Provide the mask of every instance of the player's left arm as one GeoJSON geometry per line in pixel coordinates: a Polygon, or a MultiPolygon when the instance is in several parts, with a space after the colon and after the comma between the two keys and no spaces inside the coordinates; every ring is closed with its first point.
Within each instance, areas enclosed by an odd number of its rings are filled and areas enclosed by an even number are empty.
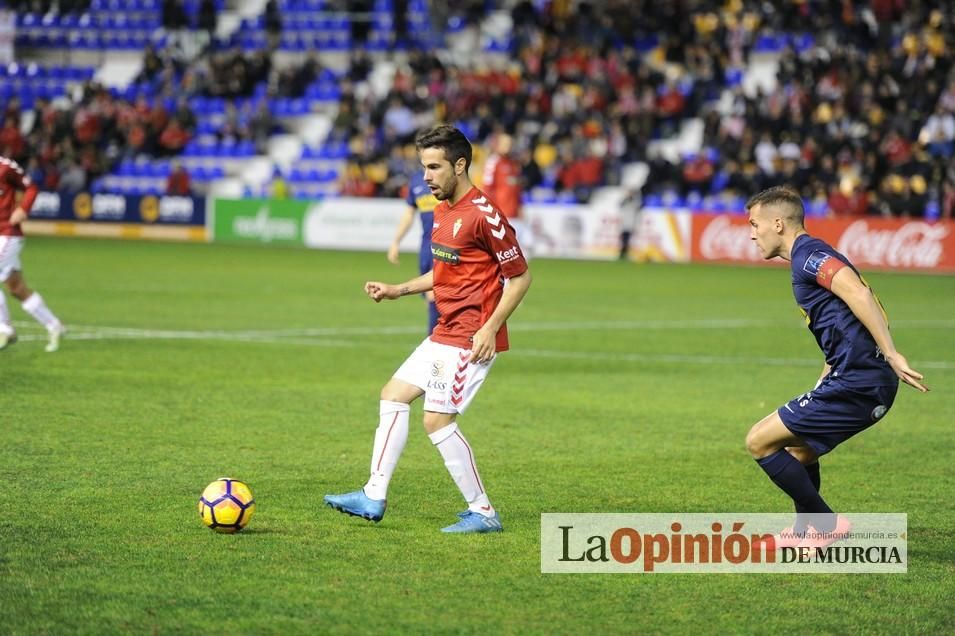
{"type": "Polygon", "coordinates": [[[530,270],[526,269],[523,273],[509,278],[496,308],[489,318],[472,337],[472,351],[470,361],[479,363],[488,361],[494,356],[496,349],[496,336],[499,330],[524,298],[531,284],[532,279],[530,270]]]}
{"type": "Polygon", "coordinates": [[[905,357],[896,350],[882,307],[869,289],[851,267],[845,266],[834,272],[831,279],[831,291],[844,301],[849,308],[866,328],[899,378],[906,383],[922,392],[930,390],[920,382],[924,375],[910,367],[905,357]]]}

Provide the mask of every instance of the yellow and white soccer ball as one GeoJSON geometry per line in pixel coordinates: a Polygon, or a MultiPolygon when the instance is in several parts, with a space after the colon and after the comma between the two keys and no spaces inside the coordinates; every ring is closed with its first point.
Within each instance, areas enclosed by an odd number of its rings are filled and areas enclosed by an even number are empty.
{"type": "Polygon", "coordinates": [[[198,502],[198,508],[201,519],[206,526],[219,533],[234,533],[245,528],[255,511],[255,501],[251,490],[244,482],[224,476],[209,484],[204,490],[198,502]]]}

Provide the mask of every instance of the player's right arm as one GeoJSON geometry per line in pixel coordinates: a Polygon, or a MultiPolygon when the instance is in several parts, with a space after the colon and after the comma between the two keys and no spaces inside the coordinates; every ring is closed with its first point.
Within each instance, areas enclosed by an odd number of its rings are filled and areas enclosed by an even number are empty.
{"type": "Polygon", "coordinates": [[[413,223],[416,211],[415,206],[409,206],[401,218],[398,225],[395,236],[389,248],[387,255],[388,260],[393,264],[399,264],[399,255],[400,243],[411,227],[413,223]]]}
{"type": "Polygon", "coordinates": [[[922,384],[923,375],[910,367],[905,357],[897,351],[890,333],[884,312],[870,290],[850,267],[842,267],[832,274],[830,290],[846,303],[849,308],[870,333],[889,364],[901,380],[922,392],[930,390],[922,384]]]}
{"type": "Polygon", "coordinates": [[[395,285],[376,281],[370,281],[365,283],[364,289],[366,294],[376,302],[386,299],[396,299],[403,296],[428,292],[433,289],[433,270],[404,283],[395,285]]]}

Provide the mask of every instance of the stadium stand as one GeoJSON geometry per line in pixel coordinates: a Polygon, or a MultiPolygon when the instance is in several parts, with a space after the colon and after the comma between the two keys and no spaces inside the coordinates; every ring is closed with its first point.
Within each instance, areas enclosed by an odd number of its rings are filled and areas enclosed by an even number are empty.
{"type": "Polygon", "coordinates": [[[524,168],[528,201],[585,201],[603,186],[641,187],[645,202],[739,212],[747,194],[784,181],[800,188],[814,215],[951,216],[955,203],[955,78],[953,74],[953,1],[931,3],[885,0],[785,3],[689,1],[677,3],[612,0],[600,3],[487,0],[448,4],[413,0],[253,0],[95,0],[85,1],[7,0],[0,7],[16,12],[16,60],[0,68],[0,95],[8,125],[0,133],[1,151],[17,155],[46,188],[87,188],[95,192],[154,193],[163,191],[174,158],[186,168],[197,191],[261,195],[276,169],[287,179],[294,197],[313,198],[338,194],[396,196],[416,161],[407,148],[415,129],[441,119],[456,123],[481,147],[499,130],[512,133],[524,168]]]}

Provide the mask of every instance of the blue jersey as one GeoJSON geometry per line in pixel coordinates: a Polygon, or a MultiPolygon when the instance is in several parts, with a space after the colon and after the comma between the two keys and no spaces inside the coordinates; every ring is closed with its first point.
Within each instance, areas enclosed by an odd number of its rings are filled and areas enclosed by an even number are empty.
{"type": "Polygon", "coordinates": [[[422,246],[421,251],[430,253],[430,245],[433,222],[433,211],[438,202],[425,182],[421,171],[416,171],[409,182],[408,194],[406,198],[407,203],[418,210],[422,227],[422,246]]]}
{"type": "Polygon", "coordinates": [[[832,276],[840,269],[847,267],[858,273],[848,259],[825,242],[805,234],[796,238],[791,252],[792,283],[795,299],[806,319],[807,323],[832,370],[829,377],[847,387],[872,387],[897,385],[898,379],[866,328],[839,297],[831,291],[832,276]]]}

